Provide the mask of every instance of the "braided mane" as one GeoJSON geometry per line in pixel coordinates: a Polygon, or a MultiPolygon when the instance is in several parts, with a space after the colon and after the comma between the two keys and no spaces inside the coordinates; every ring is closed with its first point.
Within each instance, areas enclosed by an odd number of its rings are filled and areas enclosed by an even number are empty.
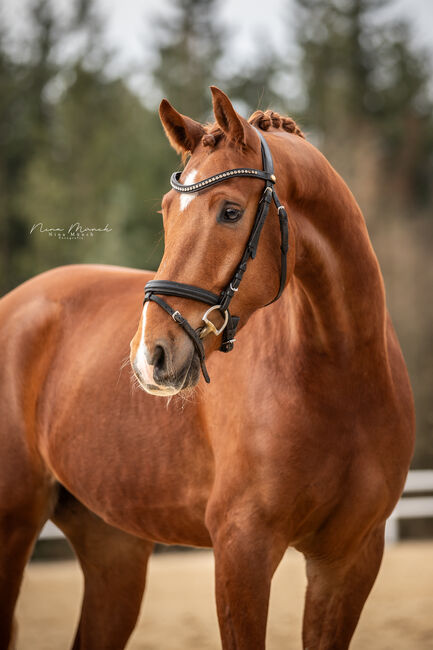
{"type": "MultiPolygon", "coordinates": [[[[294,120],[286,116],[282,116],[276,112],[271,110],[263,111],[257,110],[248,118],[248,122],[253,126],[267,132],[271,128],[283,130],[289,133],[292,133],[300,137],[305,138],[305,136],[294,120]]],[[[225,135],[217,123],[206,125],[206,133],[202,138],[202,142],[204,146],[214,147],[220,140],[225,135]]]]}
{"type": "Polygon", "coordinates": [[[291,118],[286,116],[282,116],[276,112],[269,110],[265,111],[257,110],[249,117],[248,122],[257,128],[266,131],[271,127],[277,129],[281,129],[289,133],[292,133],[305,139],[305,136],[294,120],[291,118]]]}

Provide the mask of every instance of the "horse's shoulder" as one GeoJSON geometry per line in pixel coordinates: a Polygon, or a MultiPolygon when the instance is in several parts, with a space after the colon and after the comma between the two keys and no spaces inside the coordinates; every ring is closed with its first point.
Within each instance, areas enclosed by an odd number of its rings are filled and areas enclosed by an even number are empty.
{"type": "Polygon", "coordinates": [[[27,351],[26,356],[33,359],[47,348],[48,340],[62,332],[66,322],[85,325],[85,317],[103,303],[113,309],[122,299],[139,304],[144,285],[154,275],[150,272],[111,266],[95,265],[71,265],[56,268],[38,275],[19,286],[0,300],[0,349],[8,352],[8,357],[15,350],[15,354],[22,354],[23,349],[27,351]]]}

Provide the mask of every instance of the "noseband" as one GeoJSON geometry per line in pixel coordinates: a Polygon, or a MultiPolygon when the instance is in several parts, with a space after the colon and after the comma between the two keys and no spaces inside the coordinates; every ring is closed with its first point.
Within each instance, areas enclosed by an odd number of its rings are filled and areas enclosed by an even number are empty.
{"type": "Polygon", "coordinates": [[[271,152],[262,134],[257,131],[260,138],[263,170],[240,168],[228,170],[191,185],[182,185],[179,180],[182,172],[173,173],[170,181],[172,188],[181,193],[194,193],[205,189],[234,177],[242,177],[257,178],[265,181],[265,188],[258,205],[255,218],[245,250],[229,284],[218,295],[199,287],[167,280],[151,280],[145,286],[145,295],[144,302],[153,301],[161,307],[182,327],[193,343],[199,358],[203,375],[206,382],[211,382],[205,364],[205,355],[202,339],[211,332],[217,336],[222,333],[221,352],[230,352],[233,348],[239,317],[230,315],[229,305],[240,284],[247,267],[248,260],[255,257],[261,232],[272,200],[277,208],[279,218],[281,238],[281,259],[280,286],[277,294],[270,304],[276,301],[281,295],[286,282],[288,241],[288,223],[286,210],[281,204],[274,188],[276,180],[271,152]],[[205,325],[195,330],[178,310],[173,310],[160,296],[162,295],[191,299],[211,305],[201,317],[205,325]],[[208,316],[218,309],[224,320],[223,325],[218,329],[208,316]]]}

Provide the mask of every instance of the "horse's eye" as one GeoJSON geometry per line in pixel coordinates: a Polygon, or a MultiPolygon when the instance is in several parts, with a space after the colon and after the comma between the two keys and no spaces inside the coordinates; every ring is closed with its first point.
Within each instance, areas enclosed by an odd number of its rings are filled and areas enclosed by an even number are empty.
{"type": "Polygon", "coordinates": [[[220,218],[223,221],[232,223],[238,221],[242,217],[243,211],[240,209],[233,206],[225,206],[222,211],[220,218]]]}

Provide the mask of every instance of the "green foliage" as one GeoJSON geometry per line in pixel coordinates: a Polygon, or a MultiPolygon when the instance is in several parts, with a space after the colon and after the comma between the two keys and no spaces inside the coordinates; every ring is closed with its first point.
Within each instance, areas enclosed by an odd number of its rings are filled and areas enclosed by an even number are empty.
{"type": "Polygon", "coordinates": [[[31,235],[32,252],[30,256],[26,255],[27,262],[39,268],[79,260],[122,264],[126,265],[156,267],[161,254],[160,236],[161,220],[156,211],[159,207],[161,196],[167,188],[167,167],[175,165],[155,113],[146,110],[121,81],[105,81],[98,72],[87,71],[78,65],[74,70],[74,81],[57,105],[50,128],[50,144],[29,166],[27,178],[27,191],[23,199],[28,226],[41,221],[46,225],[67,227],[78,222],[84,226],[104,228],[107,223],[112,230],[109,234],[98,234],[83,241],[47,241],[46,234],[37,232],[31,235]]]}
{"type": "Polygon", "coordinates": [[[146,109],[121,80],[107,80],[103,68],[94,65],[95,60],[104,61],[103,49],[97,42],[99,23],[90,13],[91,2],[80,3],[73,18],[74,30],[85,23],[92,37],[84,53],[79,55],[75,64],[62,68],[53,63],[53,52],[64,34],[56,23],[49,3],[38,1],[32,11],[34,24],[29,61],[14,61],[0,41],[0,178],[1,289],[5,291],[38,272],[59,264],[90,261],[157,268],[162,251],[162,222],[157,212],[162,194],[168,189],[168,173],[179,163],[169,148],[156,114],[146,109]],[[42,223],[44,228],[64,228],[66,232],[72,224],[79,223],[85,227],[102,228],[108,223],[112,231],[74,240],[57,238],[37,230],[30,234],[32,225],[42,223]]]}
{"type": "MultiPolygon", "coordinates": [[[[380,168],[386,179],[380,188],[383,200],[430,206],[433,200],[432,187],[428,180],[433,174],[431,147],[433,135],[433,103],[428,93],[431,64],[425,53],[414,49],[408,24],[403,22],[384,23],[378,12],[388,3],[381,0],[296,0],[298,7],[297,37],[301,54],[301,78],[303,82],[305,102],[303,119],[319,138],[322,147],[340,169],[344,169],[347,152],[342,145],[349,140],[353,149],[364,144],[366,136],[375,143],[376,153],[380,158],[380,168]],[[342,154],[343,160],[338,159],[338,150],[342,154]],[[390,194],[385,195],[386,187],[390,194]]],[[[353,169],[347,180],[356,184],[357,170],[353,169]]]]}
{"type": "Polygon", "coordinates": [[[20,205],[20,196],[25,190],[25,173],[30,162],[44,144],[45,128],[49,118],[49,109],[43,95],[43,89],[55,70],[49,60],[48,54],[53,42],[53,25],[46,2],[38,1],[33,8],[34,23],[36,27],[31,60],[25,63],[14,60],[5,48],[5,30],[0,28],[0,229],[2,254],[0,260],[0,291],[5,291],[23,278],[18,274],[15,264],[15,254],[27,248],[27,235],[25,227],[25,217],[20,205]]]}
{"type": "Polygon", "coordinates": [[[245,109],[246,115],[260,109],[264,110],[268,109],[284,111],[285,102],[278,88],[281,79],[282,67],[282,62],[276,55],[271,52],[267,52],[265,56],[259,58],[247,68],[242,69],[235,75],[225,82],[224,87],[226,91],[233,101],[240,103],[245,109]]]}
{"type": "Polygon", "coordinates": [[[172,4],[168,17],[160,18],[157,23],[157,31],[159,38],[157,45],[158,60],[153,72],[154,79],[164,95],[182,112],[204,121],[210,117],[209,108],[209,85],[216,83],[216,65],[222,53],[222,32],[216,21],[216,16],[218,4],[216,0],[175,0],[172,4]]]}

